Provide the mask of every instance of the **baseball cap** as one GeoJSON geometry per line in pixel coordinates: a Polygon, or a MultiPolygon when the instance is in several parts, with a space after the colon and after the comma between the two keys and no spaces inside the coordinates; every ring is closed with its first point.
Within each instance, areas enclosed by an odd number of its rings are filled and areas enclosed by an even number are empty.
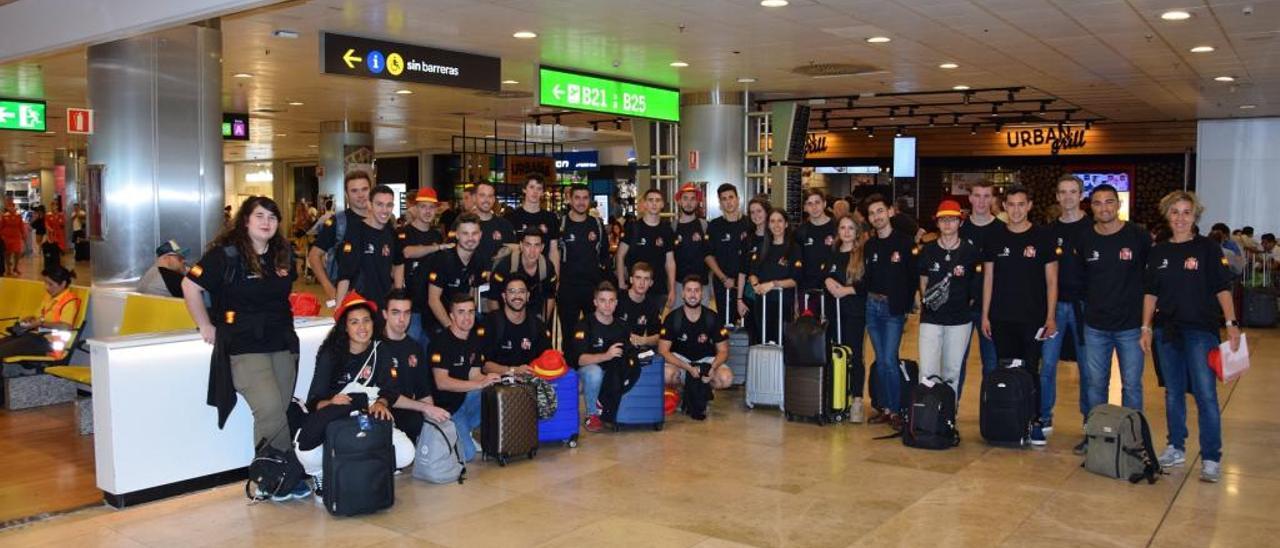
{"type": "Polygon", "coordinates": [[[959,203],[954,200],[947,199],[941,202],[935,215],[935,219],[939,219],[945,217],[962,217],[962,212],[959,203]]]}
{"type": "Polygon", "coordinates": [[[184,257],[188,255],[190,249],[182,248],[175,240],[168,240],[156,248],[155,251],[156,256],[159,257],[169,254],[176,254],[184,257]]]}
{"type": "Polygon", "coordinates": [[[343,316],[350,308],[360,306],[367,307],[371,313],[376,313],[378,309],[376,303],[367,300],[358,293],[353,291],[345,295],[341,303],[335,311],[334,316],[335,321],[341,321],[343,316]]]}
{"type": "Polygon", "coordinates": [[[692,192],[696,194],[701,195],[701,190],[696,183],[688,182],[681,186],[677,195],[678,196],[683,194],[687,192],[692,192]]]}
{"type": "Polygon", "coordinates": [[[416,203],[437,203],[438,199],[436,191],[430,188],[420,188],[415,196],[414,201],[416,203]]]}

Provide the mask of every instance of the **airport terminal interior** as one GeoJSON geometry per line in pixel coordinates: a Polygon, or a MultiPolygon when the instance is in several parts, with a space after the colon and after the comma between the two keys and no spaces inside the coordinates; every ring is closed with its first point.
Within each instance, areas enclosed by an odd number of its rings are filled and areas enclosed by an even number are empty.
{"type": "MultiPolygon", "coordinates": [[[[1280,299],[1279,194],[1270,180],[1280,165],[1280,0],[111,0],[0,0],[0,241],[5,267],[0,282],[0,546],[979,546],[1270,546],[1280,534],[1280,408],[1269,394],[1280,378],[1276,303],[1280,299]],[[307,478],[275,493],[247,480],[274,450],[252,439],[268,418],[256,391],[230,379],[254,353],[237,337],[289,330],[263,301],[289,308],[297,346],[296,383],[279,388],[308,406],[299,440],[336,400],[314,395],[332,330],[357,358],[354,316],[372,306],[339,292],[355,287],[389,315],[386,287],[404,285],[414,318],[405,341],[462,339],[444,281],[462,259],[461,287],[478,298],[483,326],[515,322],[513,285],[553,300],[544,343],[573,365],[544,374],[545,357],[495,366],[545,379],[479,386],[450,410],[480,451],[458,481],[424,481],[427,426],[410,456],[388,442],[367,450],[388,461],[376,475],[395,487],[382,506],[347,510],[383,491],[343,484],[342,451],[324,452],[324,485],[307,478]],[[657,249],[655,305],[673,315],[699,309],[707,316],[650,331],[624,318],[632,337],[659,336],[614,355],[560,315],[575,297],[590,331],[598,281],[637,287],[632,263],[657,249]],[[237,258],[260,243],[250,209],[270,203],[295,261],[287,268],[237,258]],[[702,408],[674,359],[698,348],[733,378],[702,408]],[[741,272],[742,310],[717,295],[731,266],[741,272]],[[510,411],[512,400],[540,413],[544,388],[558,401],[554,417],[510,411]],[[532,451],[487,457],[538,428],[532,451]],[[589,400],[588,367],[607,370],[599,404],[589,400]],[[801,364],[803,334],[815,334],[822,363],[801,364]],[[1030,383],[1012,408],[1003,375],[1030,383]],[[613,385],[618,362],[651,371],[613,385]],[[1130,430],[1101,428],[1110,413],[1123,413],[1130,430]],[[1004,416],[1019,417],[1012,441],[998,435],[1004,416]],[[690,294],[684,272],[715,282],[690,294]],[[760,306],[776,286],[798,297],[760,306]],[[827,303],[858,303],[856,316],[830,310],[827,303]],[[567,436],[543,437],[567,413],[567,436]],[[626,422],[652,403],[656,419],[626,422]],[[985,299],[994,337],[981,334],[985,299]],[[1113,248],[1116,233],[1142,246],[1113,248]],[[1097,358],[1104,337],[1117,353],[1097,358]]],[[[319,433],[335,445],[348,419],[363,440],[389,392],[373,392],[319,433]]],[[[439,404],[451,350],[438,342],[418,349],[439,404]]],[[[335,387],[390,381],[407,401],[409,368],[365,374],[373,356],[335,387]]],[[[287,442],[282,458],[302,477],[308,452],[287,442]]]]}

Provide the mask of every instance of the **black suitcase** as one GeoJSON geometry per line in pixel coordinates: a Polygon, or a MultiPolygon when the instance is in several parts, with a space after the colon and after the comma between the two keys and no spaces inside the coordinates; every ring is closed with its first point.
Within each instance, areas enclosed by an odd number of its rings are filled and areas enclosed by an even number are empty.
{"type": "Polygon", "coordinates": [[[482,391],[481,404],[481,443],[484,459],[494,458],[500,466],[505,466],[511,457],[520,455],[535,456],[538,448],[538,422],[537,405],[532,388],[507,379],[500,383],[489,386],[482,391]]]}
{"type": "Polygon", "coordinates": [[[910,405],[902,435],[903,444],[910,447],[939,450],[953,447],[959,444],[959,437],[956,428],[956,394],[953,388],[937,375],[930,377],[934,385],[916,384],[911,388],[910,405]]]}
{"type": "Polygon", "coordinates": [[[1243,292],[1243,303],[1242,324],[1246,327],[1274,327],[1277,323],[1277,293],[1270,288],[1260,287],[1244,287],[1243,292]]]}
{"type": "Polygon", "coordinates": [[[46,267],[57,264],[61,265],[61,249],[55,244],[51,242],[46,242],[41,245],[41,250],[43,258],[43,264],[46,267]]]}
{"type": "Polygon", "coordinates": [[[980,429],[982,437],[989,443],[997,445],[1024,445],[1028,440],[1032,422],[1037,411],[1035,407],[1035,395],[1038,388],[1038,379],[1025,368],[1018,365],[1012,365],[1010,360],[1002,360],[998,368],[984,376],[981,389],[980,412],[980,429]]]}
{"type": "Polygon", "coordinates": [[[74,249],[75,261],[86,261],[90,260],[90,242],[87,240],[79,240],[75,242],[74,249]]]}
{"type": "Polygon", "coordinates": [[[323,457],[324,483],[323,502],[329,513],[338,516],[352,516],[371,513],[391,507],[394,503],[394,483],[395,459],[392,441],[392,422],[375,419],[365,414],[341,418],[328,423],[326,430],[323,457]]]}

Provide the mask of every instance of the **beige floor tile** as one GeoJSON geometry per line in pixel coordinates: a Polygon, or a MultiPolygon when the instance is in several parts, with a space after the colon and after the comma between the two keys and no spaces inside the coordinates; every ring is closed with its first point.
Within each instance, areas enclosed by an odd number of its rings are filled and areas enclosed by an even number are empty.
{"type": "Polygon", "coordinates": [[[250,504],[242,495],[237,498],[214,500],[148,519],[127,522],[113,527],[127,537],[151,546],[209,546],[221,544],[248,531],[265,531],[277,525],[289,523],[312,516],[319,515],[324,511],[312,503],[299,501],[286,504],[250,504]]]}
{"type": "Polygon", "coordinates": [[[220,543],[229,546],[240,546],[249,545],[279,547],[314,547],[361,548],[391,541],[403,537],[401,533],[369,524],[364,518],[356,517],[336,518],[320,512],[313,512],[304,518],[268,528],[258,528],[251,532],[235,536],[220,543]]]}
{"type": "Polygon", "coordinates": [[[693,545],[693,548],[750,548],[755,545],[740,543],[718,538],[709,538],[693,545]]]}
{"type": "Polygon", "coordinates": [[[607,514],[533,495],[525,495],[456,518],[428,525],[414,532],[411,536],[444,546],[462,547],[479,546],[533,546],[573,531],[578,528],[607,517],[607,514]]]}
{"type": "Polygon", "coordinates": [[[1280,508],[1280,479],[1239,475],[1226,473],[1218,484],[1202,482],[1192,477],[1181,490],[1172,505],[1176,509],[1185,508],[1199,510],[1206,514],[1218,513],[1275,520],[1276,508],[1280,508]]]}
{"type": "Polygon", "coordinates": [[[617,517],[610,517],[582,527],[541,544],[544,547],[578,547],[585,546],[619,548],[630,547],[638,548],[663,547],[677,548],[694,546],[708,537],[703,535],[650,523],[636,519],[617,517]]]}
{"type": "Polygon", "coordinates": [[[473,482],[443,485],[429,484],[403,477],[406,481],[397,482],[396,503],[391,510],[361,518],[374,525],[406,534],[419,530],[427,524],[441,523],[503,502],[519,496],[519,493],[473,482]]]}
{"type": "Polygon", "coordinates": [[[949,481],[892,517],[857,541],[853,546],[992,546],[998,544],[1015,531],[1019,525],[1053,494],[1052,490],[1022,483],[976,478],[957,478],[949,481]]]}
{"type": "Polygon", "coordinates": [[[1004,540],[1004,545],[1012,547],[1034,545],[1045,542],[1069,544],[1073,542],[1083,546],[1135,547],[1144,546],[1151,537],[1167,507],[1167,502],[1157,499],[1138,503],[1104,495],[1058,492],[1050,497],[1010,535],[1004,540]]]}
{"type": "Polygon", "coordinates": [[[1275,546],[1280,534],[1280,524],[1273,516],[1265,518],[1232,513],[1206,511],[1193,508],[1175,506],[1166,517],[1162,526],[1153,539],[1151,546],[1161,548],[1222,548],[1275,546]]]}

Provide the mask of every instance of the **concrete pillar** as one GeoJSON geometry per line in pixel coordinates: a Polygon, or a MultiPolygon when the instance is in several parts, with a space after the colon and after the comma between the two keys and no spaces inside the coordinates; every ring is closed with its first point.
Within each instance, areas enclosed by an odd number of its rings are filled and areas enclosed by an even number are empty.
{"type": "Polygon", "coordinates": [[[93,285],[127,285],[138,279],[153,262],[156,243],[171,238],[194,250],[202,250],[221,229],[224,196],[221,125],[221,34],[217,21],[182,26],[88,48],[88,85],[90,106],[95,109],[95,134],[89,138],[88,164],[103,164],[101,210],[103,226],[102,239],[92,242],[93,285]]]}
{"type": "Polygon", "coordinates": [[[322,121],[319,147],[320,157],[319,167],[323,169],[323,174],[319,177],[319,195],[333,195],[335,208],[340,211],[346,207],[343,185],[345,174],[353,169],[363,169],[373,174],[372,166],[374,150],[374,143],[371,124],[367,122],[351,121],[322,121]]]}
{"type": "Polygon", "coordinates": [[[737,187],[739,196],[746,196],[744,176],[744,148],[743,137],[745,118],[741,92],[716,91],[685,94],[681,96],[681,112],[679,148],[680,152],[680,184],[689,181],[706,182],[706,210],[709,219],[720,215],[718,200],[715,195],[715,188],[724,183],[730,183],[737,187]],[[699,158],[696,170],[689,162],[691,151],[696,151],[699,158]]]}

